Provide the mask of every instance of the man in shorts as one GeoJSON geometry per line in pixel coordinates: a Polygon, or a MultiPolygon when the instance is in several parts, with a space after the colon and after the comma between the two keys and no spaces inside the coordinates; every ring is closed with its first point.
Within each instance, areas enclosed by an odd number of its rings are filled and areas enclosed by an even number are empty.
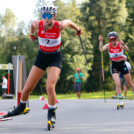
{"type": "Polygon", "coordinates": [[[75,73],[74,78],[75,88],[77,95],[78,99],[80,99],[81,95],[81,82],[83,78],[83,74],[80,72],[80,68],[78,68],[76,69],[77,73],[75,73]]]}

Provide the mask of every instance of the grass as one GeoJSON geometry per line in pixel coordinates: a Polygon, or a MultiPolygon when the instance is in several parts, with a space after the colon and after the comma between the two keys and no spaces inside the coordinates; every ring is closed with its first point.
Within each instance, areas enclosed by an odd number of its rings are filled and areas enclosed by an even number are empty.
{"type": "MultiPolygon", "coordinates": [[[[104,99],[104,92],[102,91],[100,92],[94,92],[90,93],[92,92],[88,93],[82,92],[81,97],[81,99],[104,99]]],[[[57,94],[57,99],[77,99],[77,97],[76,93],[73,93],[69,94],[57,94]]],[[[105,96],[106,94],[106,99],[111,99],[112,95],[113,97],[115,93],[115,91],[106,91],[105,96]]],[[[40,96],[43,96],[46,100],[48,98],[46,94],[42,94],[44,95],[32,95],[31,94],[30,99],[39,99],[40,96]]],[[[128,89],[127,95],[127,99],[132,100],[134,100],[134,96],[132,92],[129,90],[128,89]]],[[[1,96],[0,99],[2,99],[1,96]]],[[[123,96],[123,91],[122,94],[123,96]]]]}
{"type": "MultiPolygon", "coordinates": [[[[81,97],[81,99],[104,99],[104,92],[102,91],[100,92],[96,92],[88,93],[82,92],[81,97]]],[[[73,93],[69,94],[57,94],[57,99],[77,99],[77,97],[76,93],[73,93]]],[[[113,97],[115,93],[115,91],[106,91],[105,96],[106,94],[106,99],[111,99],[112,95],[113,97]]],[[[30,99],[39,99],[40,96],[42,96],[46,99],[47,99],[47,95],[45,94],[41,95],[32,95],[31,94],[30,99]]],[[[134,99],[133,93],[132,92],[128,90],[127,95],[127,99],[131,100],[134,99]]],[[[124,96],[123,93],[122,95],[124,96]]]]}

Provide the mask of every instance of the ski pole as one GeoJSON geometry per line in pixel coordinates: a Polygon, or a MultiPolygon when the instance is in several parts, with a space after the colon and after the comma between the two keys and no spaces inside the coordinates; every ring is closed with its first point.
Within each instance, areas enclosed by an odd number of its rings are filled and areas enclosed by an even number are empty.
{"type": "Polygon", "coordinates": [[[127,51],[125,51],[125,53],[127,56],[134,70],[134,65],[130,58],[130,56],[129,56],[127,51]]]}
{"type": "MultiPolygon", "coordinates": [[[[101,49],[101,61],[102,67],[102,71],[103,83],[104,81],[104,67],[103,60],[103,56],[102,47],[101,49]]],[[[104,90],[104,100],[106,106],[106,100],[105,91],[105,87],[104,90]]]]}
{"type": "Polygon", "coordinates": [[[85,50],[84,49],[84,48],[81,37],[79,36],[81,35],[78,35],[80,40],[81,45],[83,50],[84,55],[85,55],[86,62],[88,65],[88,63],[85,50]]]}
{"type": "Polygon", "coordinates": [[[101,62],[102,68],[102,72],[103,82],[104,80],[104,67],[103,60],[103,56],[102,47],[101,49],[101,62]]]}

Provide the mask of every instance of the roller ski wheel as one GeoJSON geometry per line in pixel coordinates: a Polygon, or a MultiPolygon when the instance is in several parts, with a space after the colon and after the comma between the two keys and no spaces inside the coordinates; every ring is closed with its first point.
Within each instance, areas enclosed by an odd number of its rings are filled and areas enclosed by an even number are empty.
{"type": "Polygon", "coordinates": [[[124,105],[118,104],[117,105],[117,110],[121,109],[120,108],[124,109],[125,103],[122,104],[124,105]]]}
{"type": "Polygon", "coordinates": [[[51,128],[54,128],[55,122],[49,121],[48,122],[48,129],[50,132],[51,128]]]}

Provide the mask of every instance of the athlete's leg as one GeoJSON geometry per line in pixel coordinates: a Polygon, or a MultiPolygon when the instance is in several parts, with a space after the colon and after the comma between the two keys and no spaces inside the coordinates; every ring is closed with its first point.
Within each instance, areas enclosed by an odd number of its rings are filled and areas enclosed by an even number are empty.
{"type": "Polygon", "coordinates": [[[24,87],[22,91],[21,100],[23,101],[27,101],[31,91],[33,90],[38,82],[41,78],[45,72],[45,71],[33,65],[33,66],[29,74],[28,78],[24,87]]]}
{"type": "Polygon", "coordinates": [[[124,84],[123,86],[124,92],[124,98],[126,98],[127,92],[127,85],[124,84]]]}
{"type": "Polygon", "coordinates": [[[14,116],[18,115],[24,112],[26,107],[26,101],[27,101],[31,91],[33,90],[37,83],[40,79],[42,75],[43,75],[45,71],[35,66],[33,66],[31,70],[25,85],[23,90],[22,93],[21,101],[19,105],[13,110],[8,112],[7,116],[6,114],[5,117],[14,116]]]}
{"type": "Polygon", "coordinates": [[[112,76],[114,81],[116,85],[116,91],[117,95],[120,95],[121,93],[121,85],[119,75],[118,73],[113,73],[112,76]]]}
{"type": "Polygon", "coordinates": [[[77,96],[79,100],[81,96],[81,91],[77,91],[77,96]]]}
{"type": "Polygon", "coordinates": [[[121,92],[121,85],[119,75],[118,73],[113,73],[112,75],[116,85],[116,90],[119,100],[119,104],[122,105],[123,105],[123,98],[121,92]]]}
{"type": "Polygon", "coordinates": [[[134,93],[134,82],[133,84],[132,79],[130,73],[123,75],[127,83],[131,88],[131,89],[134,93]]]}
{"type": "Polygon", "coordinates": [[[54,66],[50,67],[48,71],[48,75],[46,84],[46,88],[48,95],[48,104],[49,106],[47,118],[48,118],[48,125],[55,124],[56,120],[56,112],[55,114],[56,106],[56,95],[55,88],[57,81],[58,78],[61,71],[61,69],[57,67],[52,67],[54,66]]]}
{"type": "Polygon", "coordinates": [[[81,96],[81,83],[80,82],[76,82],[75,87],[76,93],[79,100],[81,96]]]}
{"type": "Polygon", "coordinates": [[[61,69],[57,67],[50,67],[48,71],[48,75],[46,83],[46,88],[48,95],[48,103],[50,106],[54,106],[56,103],[56,96],[55,87],[59,76],[61,71],[61,69]]]}

